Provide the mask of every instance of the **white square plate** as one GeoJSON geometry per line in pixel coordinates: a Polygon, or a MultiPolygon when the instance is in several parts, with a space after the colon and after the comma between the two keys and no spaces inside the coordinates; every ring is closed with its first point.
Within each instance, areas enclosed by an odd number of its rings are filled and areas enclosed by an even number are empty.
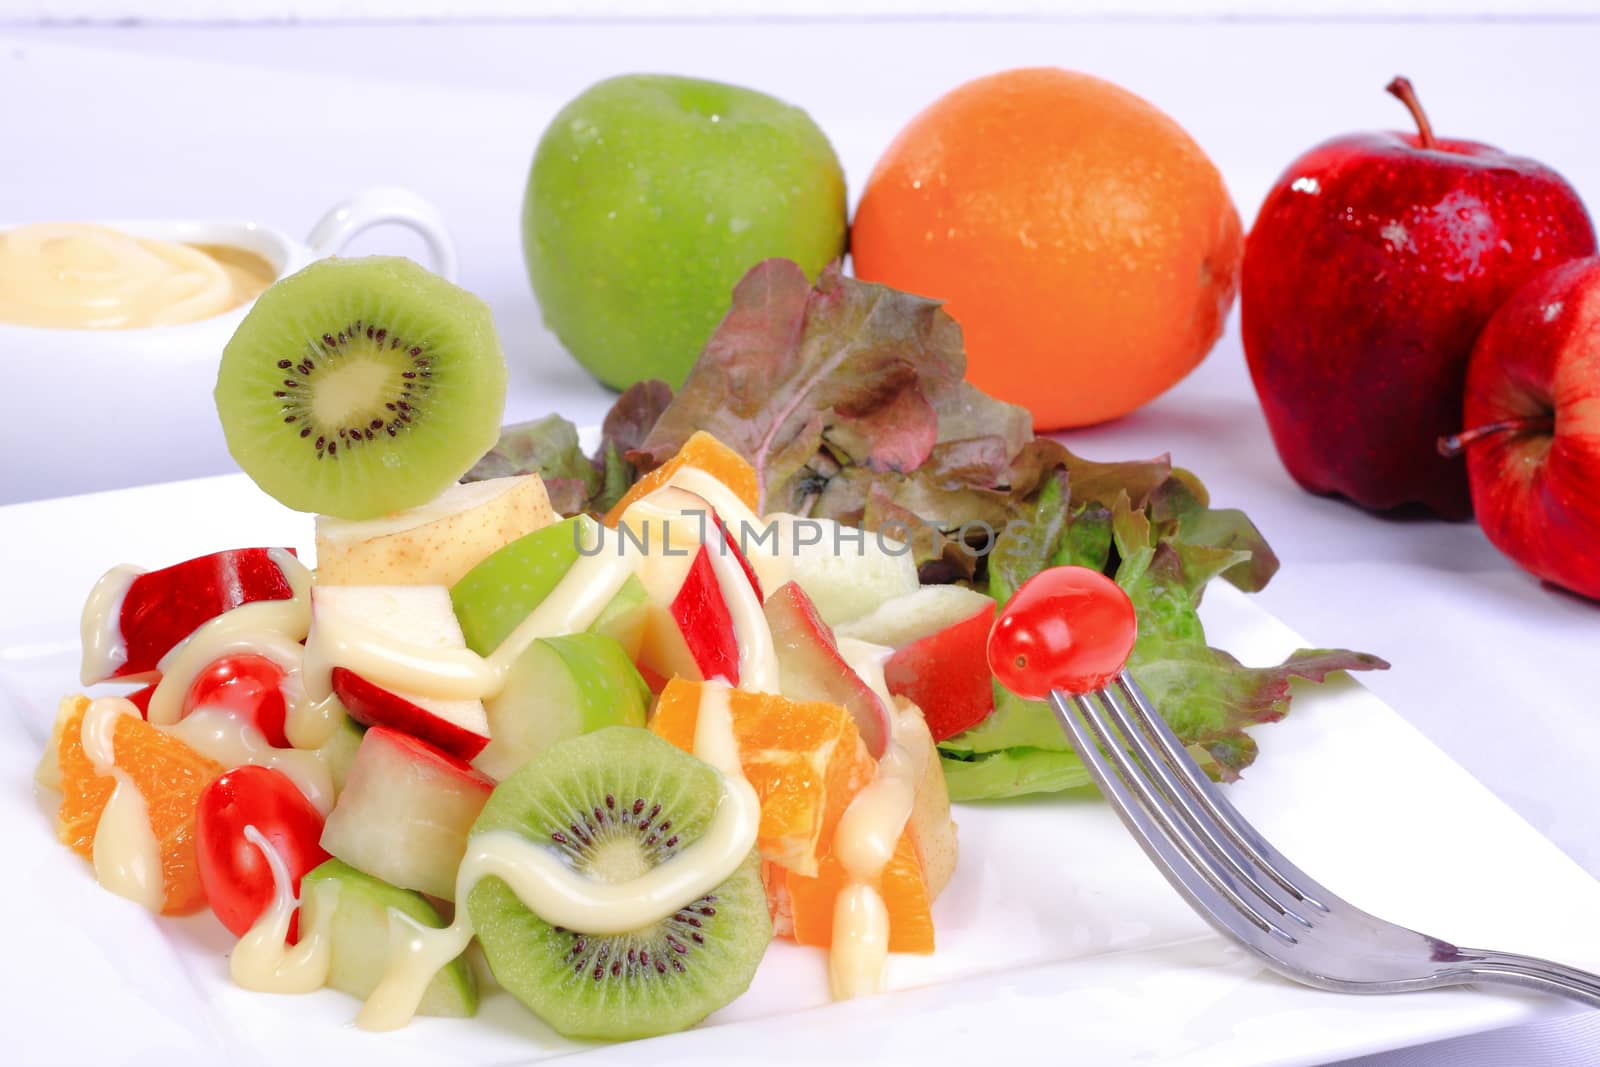
{"type": "MultiPolygon", "coordinates": [[[[1573,1010],[1566,1002],[1498,991],[1452,990],[1382,998],[1345,997],[1289,985],[1219,938],[1176,897],[1098,797],[1070,796],[959,807],[962,858],[953,882],[935,905],[939,952],[891,960],[889,996],[829,1005],[822,953],[774,943],[749,992],[697,1029],[650,1043],[651,1062],[790,1061],[986,1061],[1251,1065],[1312,1063],[1454,1036],[1573,1010]]],[[[10,1062],[187,1063],[195,1062],[493,1064],[524,1062],[584,1048],[556,1038],[502,993],[489,996],[476,1020],[421,1020],[400,1034],[368,1035],[349,1025],[357,1004],[333,991],[289,999],[233,988],[227,976],[228,935],[210,915],[162,921],[97,888],[84,862],[55,842],[49,805],[35,798],[30,778],[60,696],[75,686],[78,612],[93,579],[116,561],[157,567],[221,548],[274,543],[311,549],[310,520],[281,508],[237,475],[0,508],[0,540],[9,554],[0,582],[0,831],[8,856],[0,889],[5,964],[0,986],[10,1062]]],[[[1351,682],[1300,688],[1288,720],[1258,731],[1262,758],[1230,792],[1237,805],[1305,869],[1373,913],[1455,942],[1600,965],[1600,886],[1365,689],[1351,682]]],[[[1305,641],[1220,582],[1203,612],[1212,641],[1250,663],[1272,662],[1305,641]]],[[[640,1060],[641,1048],[592,1046],[586,1056],[640,1060]]],[[[1327,636],[1359,646],[1360,633],[1327,636]]]]}

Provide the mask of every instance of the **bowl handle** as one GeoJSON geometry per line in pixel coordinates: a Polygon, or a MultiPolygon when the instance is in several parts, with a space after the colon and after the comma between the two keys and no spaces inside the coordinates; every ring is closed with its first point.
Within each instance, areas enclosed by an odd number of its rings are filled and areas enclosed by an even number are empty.
{"type": "Polygon", "coordinates": [[[315,257],[320,258],[336,254],[357,234],[378,225],[395,224],[406,226],[422,237],[433,261],[432,269],[447,280],[455,281],[459,270],[454,243],[437,209],[428,201],[413,191],[398,187],[375,187],[358,192],[333,207],[313,227],[306,241],[315,257]]]}

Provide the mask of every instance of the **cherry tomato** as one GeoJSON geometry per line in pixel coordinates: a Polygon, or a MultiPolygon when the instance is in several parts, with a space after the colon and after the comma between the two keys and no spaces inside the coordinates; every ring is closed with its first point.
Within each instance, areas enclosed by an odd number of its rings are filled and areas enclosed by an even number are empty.
{"type": "Polygon", "coordinates": [[[279,663],[263,655],[241,653],[220,657],[199,674],[191,685],[182,702],[183,716],[202,706],[224,708],[249,717],[271,746],[283,748],[290,747],[285,734],[286,705],[281,686],[287,672],[279,663]]]}
{"type": "MultiPolygon", "coordinates": [[[[286,775],[274,769],[249,765],[226,772],[208,785],[199,796],[196,819],[198,871],[208,902],[224,925],[236,935],[243,936],[272,901],[275,889],[270,866],[259,848],[244,836],[245,827],[252,824],[270,843],[287,868],[294,892],[298,894],[301,876],[329,858],[319,843],[325,819],[286,775]]],[[[293,944],[297,935],[297,923],[292,920],[288,940],[293,944]]]]}
{"type": "Polygon", "coordinates": [[[1136,639],[1136,619],[1131,601],[1116,583],[1093,569],[1064,565],[1044,571],[1024,582],[1002,609],[989,636],[988,657],[991,670],[1004,687],[1027,699],[1045,699],[1053,688],[1072,694],[1088,693],[1106,685],[1124,666],[1136,639]]]}

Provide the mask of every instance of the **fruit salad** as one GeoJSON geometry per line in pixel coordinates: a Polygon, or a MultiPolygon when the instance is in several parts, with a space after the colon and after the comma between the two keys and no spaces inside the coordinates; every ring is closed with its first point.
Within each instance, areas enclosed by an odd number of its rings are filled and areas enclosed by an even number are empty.
{"type": "Polygon", "coordinates": [[[910,559],[892,550],[846,558],[825,545],[744,553],[747,534],[792,528],[793,517],[756,516],[753,468],[714,436],[698,435],[600,515],[558,516],[538,473],[457,484],[484,447],[476,404],[496,404],[493,331],[469,328],[478,302],[402,261],[327,261],[282,284],[248,316],[223,359],[217,401],[240,463],[289,505],[315,509],[316,570],[287,547],[234,548],[151,571],[118,565],[91,590],[83,612],[83,684],[96,689],[64,698],[37,781],[60,794],[58,832],[106,888],[164,915],[209,909],[238,939],[228,970],[245,989],[291,994],[328,986],[360,998],[359,1025],[392,1030],[419,1014],[472,1016],[480,994],[465,951],[477,943],[497,983],[562,1035],[627,1039],[687,1028],[741,994],[775,935],[829,952],[832,992],[844,998],[881,991],[888,953],[934,951],[931,902],[955,870],[955,830],[933,737],[922,713],[885,680],[893,648],[835,632],[827,618],[862,619],[879,590],[910,596],[919,587],[910,559]],[[328,304],[338,327],[310,325],[328,304]]]}
{"type": "MultiPolygon", "coordinates": [[[[785,472],[759,410],[731,423],[714,343],[676,399],[651,386],[624,393],[592,460],[560,420],[495,434],[506,381],[503,356],[482,302],[402,259],[320,261],[273,287],[246,316],[222,357],[215,398],[231,450],[244,470],[284,505],[314,514],[315,566],[287,546],[229,548],[153,570],[116,565],[89,591],[82,617],[82,692],[63,699],[36,781],[59,796],[57,830],[105,888],[166,916],[209,909],[237,939],[228,972],[245,989],[292,994],[330,986],[356,998],[362,1028],[394,1030],[418,1015],[473,1016],[480,993],[468,950],[477,945],[495,984],[567,1037],[628,1040],[690,1027],[743,993],[774,936],[827,952],[830,992],[841,1000],[883,991],[889,954],[935,952],[934,899],[959,873],[949,782],[988,797],[1074,783],[1063,741],[992,680],[984,653],[997,603],[1037,569],[1069,559],[1115,577],[1143,609],[1133,669],[1164,655],[1162,678],[1207,702],[1188,721],[1224,773],[1244,763],[1241,724],[1283,714],[1290,676],[1370,664],[1349,653],[1298,654],[1281,668],[1244,668],[1206,645],[1192,606],[1213,574],[1253,581],[1266,546],[1242,515],[1209,510],[1195,481],[1158,464],[1095,465],[1017,431],[1014,412],[961,383],[959,351],[930,356],[916,339],[949,336],[936,318],[898,339],[903,358],[930,362],[926,413],[990,434],[942,467],[945,500],[980,499],[1019,516],[971,571],[952,571],[950,541],[927,549],[817,503],[786,509],[779,485],[816,496],[823,460],[785,472]],[[1037,471],[982,490],[981,457],[1012,438],[1037,471]]],[[[857,396],[828,455],[842,477],[853,441],[878,479],[920,477],[900,437],[923,409],[895,401],[896,419],[877,418],[857,396]]],[[[788,338],[831,333],[826,310],[863,296],[832,275],[833,299],[788,338]]],[[[782,418],[807,418],[805,405],[772,376],[782,418]]],[[[910,297],[874,289],[880,324],[910,297]]]]}

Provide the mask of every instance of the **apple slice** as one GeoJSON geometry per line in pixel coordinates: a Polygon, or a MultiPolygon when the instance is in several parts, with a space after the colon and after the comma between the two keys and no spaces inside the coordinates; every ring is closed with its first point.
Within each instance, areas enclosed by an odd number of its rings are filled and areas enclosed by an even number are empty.
{"type": "MultiPolygon", "coordinates": [[[[308,930],[322,921],[321,910],[325,905],[334,909],[326,921],[329,932],[329,967],[327,985],[363,1000],[371,994],[387,972],[395,947],[390,912],[400,913],[426,927],[444,927],[443,917],[420,894],[390,885],[333,858],[306,873],[301,880],[302,924],[308,930]],[[332,894],[321,887],[332,882],[332,894]]],[[[449,962],[432,977],[418,1005],[417,1014],[468,1018],[477,1012],[478,988],[465,955],[449,962]]]]}
{"type": "Polygon", "coordinates": [[[911,547],[893,539],[828,520],[782,514],[770,516],[770,526],[744,545],[768,589],[790,580],[797,581],[812,600],[824,622],[834,625],[863,616],[885,601],[915,591],[920,585],[911,547]]]}
{"type": "Polygon", "coordinates": [[[888,712],[880,699],[840,655],[833,633],[800,585],[793,581],[781,585],[765,602],[764,610],[778,658],[781,695],[796,701],[821,701],[841,705],[850,712],[869,752],[875,759],[884,755],[890,734],[888,712]]]}
{"type": "Polygon", "coordinates": [[[316,519],[317,579],[321,585],[451,585],[497,549],[557,520],[541,478],[537,474],[454,485],[425,505],[382,518],[357,521],[321,516],[316,519]]]}
{"type": "MultiPolygon", "coordinates": [[[[466,645],[447,590],[441,586],[316,586],[312,595],[312,633],[320,627],[340,628],[342,619],[381,633],[401,643],[433,648],[462,649],[466,645]]],[[[461,759],[472,759],[489,741],[489,727],[483,703],[478,700],[440,699],[386,687],[335,662],[332,671],[332,689],[354,720],[366,725],[385,725],[420,738],[461,759]]]]}
{"type": "Polygon", "coordinates": [[[119,568],[102,579],[85,610],[87,626],[113,628],[108,640],[92,650],[86,645],[81,681],[87,685],[113,678],[135,681],[155,679],[162,658],[206,621],[247,602],[290,598],[295,594],[289,581],[268,548],[248,548],[218,552],[150,572],[133,575],[119,568]],[[109,605],[112,617],[92,620],[86,616],[109,605]],[[111,587],[124,582],[120,590],[111,587]]]}
{"type": "Polygon", "coordinates": [[[645,726],[651,693],[623,647],[613,638],[594,633],[582,633],[535,640],[512,664],[501,692],[486,702],[492,740],[473,761],[474,766],[496,780],[503,780],[536,754],[559,741],[611,725],[645,726]]]}
{"type": "Polygon", "coordinates": [[[320,844],[327,852],[359,870],[388,883],[453,901],[456,873],[464,854],[468,833],[495,784],[465,762],[402,732],[376,725],[365,732],[343,789],[324,826],[320,844]]]}
{"type": "Polygon", "coordinates": [[[450,597],[469,649],[486,656],[542,603],[578,559],[580,545],[594,544],[600,525],[586,515],[553,523],[523,536],[488,555],[451,586],[450,597]]]}
{"type": "Polygon", "coordinates": [[[987,639],[994,620],[995,602],[990,597],[958,585],[926,586],[884,603],[868,615],[839,626],[839,635],[896,649],[884,663],[885,681],[890,692],[908,698],[920,708],[935,741],[943,740],[976,725],[994,710],[992,678],[987,659],[987,639]]]}

